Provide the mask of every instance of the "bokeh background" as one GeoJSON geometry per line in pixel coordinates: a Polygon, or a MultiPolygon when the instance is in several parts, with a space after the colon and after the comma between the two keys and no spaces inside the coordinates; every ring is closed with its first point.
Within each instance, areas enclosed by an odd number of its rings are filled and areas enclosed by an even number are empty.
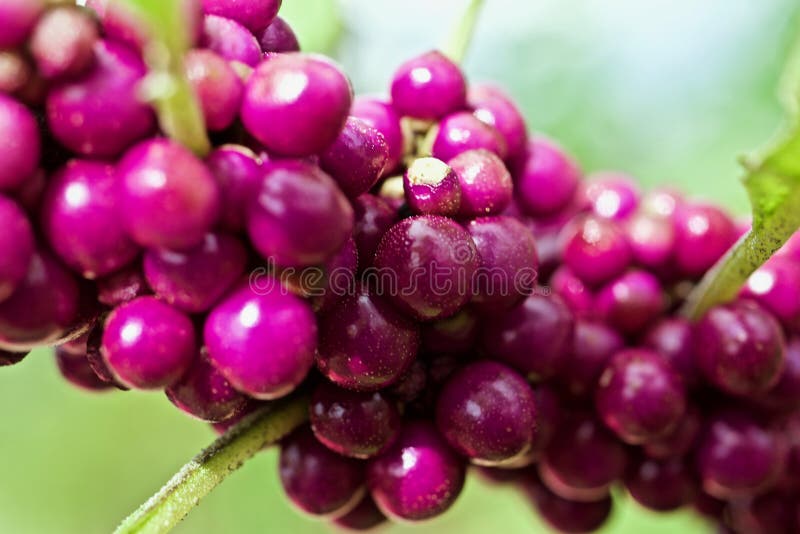
{"type": "MultiPolygon", "coordinates": [[[[795,0],[487,0],[465,68],[471,80],[493,79],[507,88],[522,106],[531,127],[555,137],[578,157],[587,171],[612,168],[630,172],[648,186],[668,183],[724,204],[742,215],[748,210],[736,157],[762,144],[780,122],[782,113],[776,95],[781,69],[800,21],[795,0]]],[[[60,379],[49,351],[38,351],[20,365],[0,371],[0,533],[94,534],[107,532],[165,482],[175,470],[212,439],[211,429],[180,414],[162,395],[131,392],[91,395],[75,390],[60,379]]],[[[305,49],[329,53],[343,63],[358,92],[382,92],[398,62],[437,45],[466,0],[284,0],[283,14],[295,27],[305,49]]],[[[332,527],[299,516],[282,495],[275,470],[275,450],[260,455],[224,483],[176,530],[180,533],[324,533],[332,527]]],[[[524,497],[507,488],[489,488],[473,477],[450,514],[413,530],[418,533],[547,532],[524,497]]],[[[710,526],[689,513],[659,515],[641,510],[623,496],[606,533],[710,533],[710,526]]],[[[411,531],[410,527],[389,527],[391,533],[411,531]]]]}

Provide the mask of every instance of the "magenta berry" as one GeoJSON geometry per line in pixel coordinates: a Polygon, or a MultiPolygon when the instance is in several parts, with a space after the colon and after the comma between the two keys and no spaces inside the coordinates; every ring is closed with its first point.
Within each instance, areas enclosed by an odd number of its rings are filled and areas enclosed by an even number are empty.
{"type": "Polygon", "coordinates": [[[2,35],[0,35],[0,48],[12,48],[22,45],[29,35],[40,16],[47,6],[45,0],[2,0],[0,3],[0,25],[3,29],[2,35]]]}
{"type": "Polygon", "coordinates": [[[4,251],[0,259],[0,302],[10,297],[14,291],[23,281],[26,277],[34,251],[35,244],[33,230],[29,220],[21,208],[13,201],[0,195],[0,228],[4,228],[0,235],[0,250],[4,251]]]}
{"type": "Polygon", "coordinates": [[[689,468],[681,458],[674,458],[662,461],[655,460],[644,457],[639,457],[629,465],[625,477],[625,486],[631,495],[638,503],[646,508],[660,512],[675,510],[693,501],[696,486],[689,468]]]}
{"type": "Polygon", "coordinates": [[[72,6],[56,7],[47,11],[38,22],[30,40],[29,47],[39,72],[46,78],[54,78],[80,75],[90,67],[94,59],[93,46],[99,38],[97,24],[86,10],[72,6]]]}
{"type": "Polygon", "coordinates": [[[468,93],[468,103],[475,117],[495,129],[502,137],[507,148],[507,159],[513,159],[524,151],[527,143],[527,129],[524,118],[514,102],[504,91],[496,87],[484,84],[470,86],[468,93]]]}
{"type": "Polygon", "coordinates": [[[592,285],[598,285],[610,280],[621,274],[630,265],[632,257],[630,248],[620,228],[613,222],[593,216],[588,216],[574,221],[564,229],[562,236],[562,252],[564,264],[577,276],[586,283],[592,285]]]}
{"type": "Polygon", "coordinates": [[[309,410],[312,429],[317,439],[327,447],[339,454],[355,458],[369,458],[377,455],[388,448],[398,436],[401,426],[400,415],[394,402],[382,392],[363,393],[345,390],[328,383],[321,383],[314,391],[309,410]]]}
{"type": "Polygon", "coordinates": [[[728,215],[718,208],[705,204],[687,204],[682,205],[676,212],[675,218],[676,230],[676,237],[674,258],[677,266],[683,273],[689,276],[697,276],[701,275],[717,262],[735,241],[737,237],[735,225],[728,215]]]}
{"type": "Polygon", "coordinates": [[[461,189],[458,176],[447,164],[437,158],[429,157],[415,159],[406,171],[403,177],[403,183],[406,200],[411,210],[417,214],[425,214],[451,216],[458,214],[461,200],[461,189]]]}
{"type": "Polygon", "coordinates": [[[651,214],[641,209],[629,216],[624,224],[624,232],[629,243],[634,260],[640,265],[651,268],[656,268],[665,264],[669,261],[674,251],[675,241],[675,228],[673,222],[670,218],[651,214]]]}
{"type": "Polygon", "coordinates": [[[751,275],[742,291],[742,296],[756,301],[775,316],[789,331],[800,331],[800,264],[787,257],[773,257],[751,275]]]}
{"type": "Polygon", "coordinates": [[[458,174],[461,191],[461,202],[458,216],[465,218],[498,214],[502,213],[510,204],[513,196],[513,185],[510,174],[500,158],[493,153],[486,150],[473,150],[462,153],[449,161],[448,165],[458,174]]]}
{"type": "Polygon", "coordinates": [[[99,378],[94,372],[89,364],[85,354],[72,354],[61,348],[56,348],[55,355],[57,365],[62,377],[75,386],[85,391],[94,392],[104,391],[114,387],[99,378]]]}
{"type": "Polygon", "coordinates": [[[631,335],[638,333],[658,318],[665,308],[666,302],[665,294],[659,281],[655,276],[644,270],[631,270],[610,282],[598,291],[595,301],[595,308],[597,315],[624,334],[631,335]]]}
{"type": "Polygon", "coordinates": [[[438,51],[432,51],[405,62],[396,70],[391,83],[392,105],[399,114],[421,119],[434,120],[464,108],[466,103],[466,83],[460,67],[438,51]]]}
{"type": "Polygon", "coordinates": [[[612,172],[601,172],[592,174],[585,184],[582,192],[591,209],[597,216],[615,220],[624,220],[635,211],[639,203],[640,191],[632,178],[624,174],[612,172]]]}
{"type": "Polygon", "coordinates": [[[341,190],[350,198],[354,198],[370,190],[378,180],[388,162],[389,154],[389,148],[382,134],[376,129],[364,121],[355,117],[349,117],[339,135],[333,142],[320,156],[320,166],[335,179],[341,190]]]}
{"type": "Polygon", "coordinates": [[[592,288],[588,287],[583,281],[572,273],[568,267],[561,265],[551,276],[549,282],[553,291],[561,297],[564,302],[577,317],[591,317],[595,315],[595,302],[596,296],[592,288]]]}
{"type": "Polygon", "coordinates": [[[248,28],[251,32],[259,32],[264,30],[275,18],[282,4],[282,0],[247,0],[243,1],[235,0],[203,0],[202,3],[203,12],[213,15],[230,18],[236,20],[248,28]]]}
{"type": "Polygon", "coordinates": [[[696,444],[697,440],[700,435],[704,422],[702,415],[697,408],[690,405],[681,421],[678,423],[677,427],[668,434],[660,438],[648,442],[643,445],[643,449],[647,456],[653,458],[662,460],[670,458],[684,457],[696,444]]]}
{"type": "Polygon", "coordinates": [[[559,380],[573,396],[585,396],[593,394],[602,373],[613,356],[624,347],[625,341],[615,330],[604,323],[582,319],[578,319],[575,323],[574,337],[571,352],[565,358],[565,362],[559,373],[559,380]]]}
{"type": "Polygon", "coordinates": [[[782,412],[792,412],[800,409],[800,338],[795,337],[787,341],[785,362],[777,383],[763,394],[755,400],[761,405],[782,412]]]}
{"type": "Polygon", "coordinates": [[[551,526],[561,532],[568,533],[588,533],[597,531],[607,522],[611,514],[613,505],[611,497],[607,497],[591,502],[580,502],[563,498],[537,483],[537,488],[532,491],[535,504],[542,518],[551,526]]]}
{"type": "Polygon", "coordinates": [[[506,158],[507,150],[504,140],[494,128],[481,121],[469,112],[464,111],[452,114],[444,118],[431,132],[433,139],[431,149],[432,156],[447,161],[466,151],[483,149],[493,153],[502,158],[506,158]]]}
{"type": "Polygon", "coordinates": [[[97,297],[99,302],[109,307],[116,307],[137,297],[152,294],[152,291],[145,278],[140,262],[136,262],[105,277],[98,278],[96,281],[98,293],[97,297]]]}
{"type": "Polygon", "coordinates": [[[548,216],[559,212],[569,204],[576,192],[582,175],[580,168],[570,155],[554,142],[542,136],[536,136],[529,141],[524,156],[524,164],[515,172],[516,198],[521,210],[530,216],[548,216]]]}
{"type": "Polygon", "coordinates": [[[362,270],[371,266],[380,241],[385,233],[393,226],[397,219],[397,212],[390,204],[380,197],[369,194],[364,194],[353,200],[352,204],[355,218],[353,234],[358,250],[359,265],[362,270]]]}
{"type": "Polygon", "coordinates": [[[367,482],[372,497],[381,511],[390,518],[403,521],[420,521],[440,515],[450,508],[461,492],[465,477],[465,469],[463,463],[447,445],[431,424],[423,422],[411,422],[406,424],[399,438],[391,448],[382,455],[370,461],[367,470],[367,482]]]}
{"type": "Polygon", "coordinates": [[[236,61],[253,68],[257,67],[262,59],[262,52],[258,40],[248,29],[233,19],[214,15],[205,15],[203,19],[201,45],[229,61],[236,61]]]}
{"type": "Polygon", "coordinates": [[[375,504],[371,497],[367,494],[358,505],[345,515],[334,520],[336,525],[347,530],[358,531],[366,531],[371,530],[387,521],[387,519],[375,504]]]}
{"type": "Polygon", "coordinates": [[[210,152],[206,159],[206,165],[213,175],[217,183],[221,199],[221,207],[220,224],[226,229],[232,231],[239,231],[245,228],[247,206],[257,194],[262,182],[262,161],[249,149],[240,145],[224,145],[210,152]]]}
{"type": "Polygon", "coordinates": [[[42,229],[50,245],[64,263],[83,276],[90,279],[105,276],[120,269],[134,260],[139,253],[139,248],[128,236],[123,227],[115,188],[116,178],[113,165],[86,160],[72,160],[49,180],[41,204],[42,229]]]}
{"type": "Polygon", "coordinates": [[[280,55],[260,64],[251,76],[246,88],[241,114],[245,128],[270,151],[287,156],[303,157],[320,152],[333,143],[344,126],[352,100],[352,89],[349,81],[335,64],[320,56],[298,53],[280,55]]]}
{"type": "Polygon", "coordinates": [[[297,38],[294,32],[288,23],[280,17],[275,17],[273,21],[260,33],[259,41],[262,49],[265,54],[276,53],[295,52],[300,51],[300,46],[297,38]]]}
{"type": "Polygon", "coordinates": [[[209,50],[191,50],[184,59],[184,66],[187,78],[193,89],[199,101],[205,120],[206,127],[212,131],[220,131],[230,126],[237,117],[242,100],[244,90],[242,81],[225,59],[209,50]]]}
{"type": "MultiPolygon", "coordinates": [[[[38,127],[34,116],[25,106],[4,94],[0,94],[0,159],[4,163],[0,168],[0,191],[8,191],[18,188],[24,184],[35,172],[40,158],[41,146],[38,127]]],[[[2,20],[2,13],[0,13],[0,20],[2,20]]]]}
{"type": "Polygon", "coordinates": [[[317,329],[312,310],[304,301],[286,291],[275,278],[260,279],[259,284],[243,285],[232,292],[212,309],[205,323],[204,338],[210,361],[235,388],[254,398],[268,400],[284,396],[296,388],[303,380],[312,366],[317,338],[317,329]]]}
{"type": "Polygon", "coordinates": [[[504,365],[484,360],[467,365],[448,380],[438,398],[436,409],[437,428],[453,449],[477,464],[493,466],[515,461],[529,452],[533,444],[536,431],[536,409],[533,391],[522,376],[504,365]]]}
{"type": "Polygon", "coordinates": [[[362,96],[355,96],[350,113],[354,117],[360,119],[380,132],[387,144],[388,158],[384,168],[383,176],[395,170],[402,159],[405,151],[405,141],[398,114],[390,104],[376,97],[362,96]]]}
{"type": "Polygon", "coordinates": [[[658,352],[681,377],[687,386],[695,386],[699,379],[697,365],[692,338],[693,334],[692,324],[688,320],[678,317],[673,317],[660,320],[646,333],[642,341],[644,345],[658,352]]]}

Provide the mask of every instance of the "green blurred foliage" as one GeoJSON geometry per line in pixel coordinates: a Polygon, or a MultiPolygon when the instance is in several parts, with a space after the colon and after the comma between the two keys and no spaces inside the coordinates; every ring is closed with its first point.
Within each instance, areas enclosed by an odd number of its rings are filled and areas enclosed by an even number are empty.
{"type": "MultiPolygon", "coordinates": [[[[765,141],[778,123],[781,112],[774,95],[797,9],[792,0],[705,0],[617,0],[488,0],[465,68],[472,80],[496,79],[519,101],[533,128],[556,138],[577,155],[587,171],[609,167],[631,172],[647,185],[668,184],[719,201],[744,214],[747,206],[736,157],[765,141]]],[[[166,481],[174,471],[214,437],[207,426],[183,416],[160,394],[129,393],[89,394],[75,390],[61,379],[48,351],[37,351],[18,366],[0,370],[0,532],[18,534],[90,534],[107,532],[166,481]]],[[[306,50],[335,51],[360,92],[383,91],[395,65],[412,54],[434,47],[460,4],[459,0],[341,0],[338,11],[330,0],[285,0],[282,14],[294,25],[306,50]]],[[[263,454],[234,475],[197,508],[176,531],[185,533],[330,532],[331,527],[296,514],[281,492],[275,471],[275,450],[263,454]]],[[[510,488],[490,488],[473,476],[452,512],[413,531],[420,533],[547,532],[524,497],[510,488]]],[[[622,501],[606,531],[616,533],[709,532],[707,525],[689,513],[658,515],[622,501]]],[[[408,527],[390,527],[386,532],[406,532],[408,527]]]]}

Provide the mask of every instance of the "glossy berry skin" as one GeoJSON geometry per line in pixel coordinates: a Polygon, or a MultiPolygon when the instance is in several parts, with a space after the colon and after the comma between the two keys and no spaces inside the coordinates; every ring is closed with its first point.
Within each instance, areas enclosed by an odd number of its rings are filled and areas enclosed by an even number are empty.
{"type": "Polygon", "coordinates": [[[423,157],[415,160],[404,173],[403,180],[406,201],[410,209],[416,214],[426,214],[452,216],[458,214],[461,200],[461,189],[458,175],[445,163],[437,158],[429,157],[423,157]]]}
{"type": "Polygon", "coordinates": [[[598,317],[604,320],[624,334],[633,335],[639,332],[657,319],[665,309],[666,301],[665,295],[658,278],[646,271],[635,269],[623,274],[607,284],[598,291],[595,301],[595,309],[598,317]]]}
{"type": "Polygon", "coordinates": [[[116,178],[113,165],[87,160],[72,160],[49,179],[41,204],[41,227],[52,249],[65,264],[86,278],[92,279],[104,276],[118,270],[133,261],[139,253],[139,248],[127,235],[123,227],[115,188],[116,178]]]}
{"type": "Polygon", "coordinates": [[[3,0],[0,3],[0,25],[3,29],[2,35],[0,35],[0,48],[13,48],[23,44],[34,27],[39,17],[45,9],[47,3],[43,0],[3,0]]]}
{"type": "Polygon", "coordinates": [[[124,227],[134,241],[144,247],[163,248],[179,250],[193,247],[199,244],[218,218],[220,209],[220,193],[216,182],[207,167],[189,151],[181,145],[169,140],[160,139],[146,141],[135,146],[126,153],[117,168],[117,186],[118,203],[124,227]]]}
{"type": "Polygon", "coordinates": [[[300,51],[300,46],[297,38],[294,32],[288,23],[280,17],[275,17],[273,21],[260,33],[259,41],[261,48],[265,54],[278,53],[295,52],[300,51]]]}
{"type": "Polygon", "coordinates": [[[673,254],[675,243],[675,228],[672,220],[666,217],[653,215],[641,210],[630,215],[624,223],[624,231],[634,259],[640,265],[651,268],[657,268],[667,263],[673,254]]]}
{"type": "Polygon", "coordinates": [[[697,466],[704,490],[711,495],[720,499],[730,499],[735,497],[751,495],[767,488],[776,480],[784,468],[786,448],[782,437],[743,413],[727,413],[716,416],[705,425],[705,431],[697,450],[697,466]]]}
{"type": "Polygon", "coordinates": [[[592,288],[588,287],[583,281],[570,271],[568,267],[561,265],[551,276],[549,282],[550,286],[555,293],[561,297],[564,302],[577,317],[585,317],[592,318],[595,314],[595,303],[596,295],[592,288]]]}
{"type": "Polygon", "coordinates": [[[554,295],[547,296],[534,293],[519,304],[503,313],[485,318],[482,345],[488,355],[513,367],[531,380],[543,380],[553,377],[558,371],[569,353],[573,339],[574,319],[572,314],[560,298],[554,295]]]}
{"type": "Polygon", "coordinates": [[[248,29],[233,19],[214,15],[205,15],[203,19],[201,45],[229,61],[237,61],[253,68],[257,67],[262,58],[262,52],[258,40],[248,29]]]}
{"type": "Polygon", "coordinates": [[[353,117],[360,119],[379,131],[382,135],[387,145],[388,153],[388,159],[385,165],[383,175],[385,176],[394,171],[403,158],[405,147],[404,135],[400,123],[400,117],[390,104],[376,97],[360,95],[355,97],[350,112],[353,117]]]}
{"type": "Polygon", "coordinates": [[[204,338],[210,361],[237,390],[257,399],[268,400],[285,396],[301,383],[313,364],[317,338],[317,327],[312,310],[304,301],[286,291],[276,279],[253,287],[244,283],[214,307],[207,318],[204,329],[204,338]]]}
{"type": "Polygon", "coordinates": [[[399,438],[391,448],[380,456],[371,460],[367,468],[367,483],[372,497],[379,508],[390,519],[401,521],[420,521],[440,515],[450,508],[461,492],[465,478],[464,464],[441,438],[432,424],[420,421],[406,423],[399,438]]]}
{"type": "Polygon", "coordinates": [[[800,264],[787,257],[774,257],[755,271],[749,278],[741,293],[743,297],[753,299],[774,315],[789,331],[800,331],[800,264]]]}
{"type": "Polygon", "coordinates": [[[229,231],[239,231],[245,228],[247,208],[251,200],[257,193],[262,181],[262,161],[249,149],[240,145],[224,145],[213,150],[206,158],[205,162],[217,182],[221,198],[221,205],[220,224],[229,231]]]}
{"type": "Polygon", "coordinates": [[[195,332],[191,320],[180,312],[153,297],[145,296],[129,302],[115,309],[107,318],[102,339],[102,355],[116,378],[126,386],[138,389],[161,389],[177,381],[187,370],[196,357],[195,332]]]}
{"type": "Polygon", "coordinates": [[[275,18],[282,4],[282,0],[202,0],[202,8],[204,13],[233,19],[246,27],[251,31],[255,33],[263,31],[275,18]]]}
{"type": "Polygon", "coordinates": [[[0,168],[0,191],[10,191],[20,187],[35,173],[41,153],[41,145],[37,123],[33,115],[27,108],[17,101],[6,95],[0,93],[0,159],[4,163],[0,168]]]}
{"type": "Polygon", "coordinates": [[[375,391],[386,387],[399,380],[416,356],[419,346],[419,326],[396,311],[382,297],[370,293],[363,285],[355,295],[344,297],[327,313],[319,319],[320,339],[316,366],[330,380],[343,388],[362,391],[375,391]]]}
{"type": "Polygon", "coordinates": [[[342,191],[350,198],[354,198],[370,190],[378,180],[388,162],[389,154],[389,148],[383,136],[379,131],[360,119],[353,117],[348,117],[341,132],[329,147],[320,154],[320,167],[334,178],[342,191]]]}
{"type": "Polygon", "coordinates": [[[621,173],[611,172],[599,172],[591,175],[584,185],[582,193],[593,213],[597,216],[614,220],[623,220],[629,217],[637,208],[641,194],[633,178],[621,173]]]}
{"type": "Polygon", "coordinates": [[[648,509],[663,512],[676,510],[692,502],[696,491],[692,473],[682,458],[673,458],[662,462],[644,457],[638,457],[629,464],[625,477],[625,486],[633,498],[641,505],[648,509]]]}
{"type": "Polygon", "coordinates": [[[3,230],[0,234],[0,250],[4,251],[0,257],[0,302],[10,297],[15,290],[23,281],[26,277],[30,263],[34,253],[35,241],[32,227],[24,211],[12,200],[0,194],[0,226],[3,230]]]}
{"type": "Polygon", "coordinates": [[[756,401],[760,405],[778,412],[792,412],[800,409],[800,338],[794,337],[787,341],[785,362],[777,383],[763,394],[757,397],[756,401]]]}
{"type": "Polygon", "coordinates": [[[387,295],[393,304],[409,316],[422,321],[441,319],[453,315],[470,300],[470,287],[464,287],[464,281],[471,281],[479,266],[480,258],[470,235],[454,221],[444,217],[431,215],[408,218],[394,225],[384,236],[376,252],[374,263],[379,272],[390,273],[397,288],[387,295]]]}
{"type": "Polygon", "coordinates": [[[523,163],[515,172],[516,199],[520,209],[527,215],[538,217],[553,215],[565,208],[575,195],[582,176],[582,172],[577,162],[558,145],[550,139],[540,136],[534,136],[527,145],[523,163]]]}
{"type": "Polygon", "coordinates": [[[540,486],[531,492],[538,511],[544,521],[560,532],[569,533],[588,533],[596,531],[602,527],[610,517],[613,505],[612,499],[607,497],[591,502],[581,502],[565,499],[557,495],[540,484],[536,484],[540,486]]]}
{"type": "Polygon", "coordinates": [[[114,387],[105,382],[98,377],[91,368],[85,355],[77,354],[72,354],[61,348],[57,348],[55,352],[56,363],[63,378],[75,386],[85,391],[94,392],[104,391],[114,387]]]}
{"type": "Polygon", "coordinates": [[[505,210],[511,202],[513,194],[513,184],[511,176],[500,158],[493,153],[485,150],[473,150],[462,153],[448,161],[448,165],[458,174],[461,191],[461,202],[458,215],[462,218],[469,218],[499,214],[505,210]]]}
{"type": "Polygon", "coordinates": [[[190,313],[197,313],[209,310],[239,278],[244,272],[247,259],[247,250],[238,238],[226,233],[208,233],[200,245],[185,252],[178,252],[161,249],[150,249],[144,254],[143,267],[148,284],[160,298],[180,310],[190,313]]]}
{"type": "Polygon", "coordinates": [[[630,248],[620,228],[614,223],[598,217],[588,216],[576,220],[568,225],[562,233],[562,252],[564,264],[577,276],[586,283],[590,285],[598,285],[608,281],[620,275],[630,265],[632,257],[630,248]]]}
{"type": "Polygon", "coordinates": [[[372,265],[374,255],[383,236],[394,224],[397,219],[397,212],[390,204],[380,197],[370,194],[364,194],[352,201],[355,219],[354,223],[353,234],[358,250],[359,266],[362,270],[372,265]]]}
{"type": "Polygon", "coordinates": [[[661,460],[679,457],[684,457],[694,447],[701,432],[704,422],[703,416],[696,407],[689,405],[684,416],[675,428],[669,433],[662,437],[644,444],[643,449],[645,453],[648,457],[661,460]]]}
{"type": "Polygon", "coordinates": [[[135,262],[127,267],[109,275],[96,280],[98,294],[97,299],[101,304],[113,308],[140,296],[149,295],[153,293],[146,280],[141,266],[139,262],[135,262]]]}
{"type": "Polygon", "coordinates": [[[191,50],[185,56],[184,63],[187,79],[196,95],[203,113],[206,127],[211,131],[220,131],[230,126],[238,115],[243,95],[244,87],[240,78],[226,60],[210,50],[191,50]]]}
{"type": "Polygon", "coordinates": [[[692,339],[693,335],[693,327],[689,321],[680,317],[669,317],[661,320],[652,326],[642,339],[642,344],[658,352],[681,377],[686,385],[691,387],[697,384],[699,377],[692,339]]]}
{"type": "Polygon", "coordinates": [[[539,465],[539,472],[545,485],[552,491],[563,498],[583,502],[601,501],[607,497],[610,485],[623,475],[626,465],[626,454],[623,445],[592,416],[587,414],[574,414],[559,425],[539,465]]]}
{"type": "Polygon", "coordinates": [[[693,339],[698,365],[705,379],[724,391],[736,395],[756,395],[764,392],[775,385],[779,379],[785,356],[784,337],[779,324],[772,316],[752,301],[739,301],[733,303],[712,308],[696,325],[693,339]]]}
{"type": "Polygon", "coordinates": [[[327,382],[322,382],[317,386],[312,397],[309,412],[312,429],[317,439],[323,444],[335,452],[344,456],[364,459],[378,455],[394,442],[400,432],[401,424],[400,415],[394,402],[382,392],[364,393],[345,390],[327,382]]]}
{"type": "Polygon", "coordinates": [[[559,380],[573,396],[582,397],[593,394],[602,373],[613,356],[625,346],[625,340],[615,330],[602,322],[579,319],[575,323],[574,338],[570,354],[565,358],[565,362],[559,373],[559,380]]]}
{"type": "Polygon", "coordinates": [[[395,72],[391,84],[392,107],[401,115],[428,120],[434,120],[464,108],[466,103],[466,83],[460,67],[438,51],[431,51],[401,64],[395,72]]]}
{"type": "Polygon", "coordinates": [[[334,518],[347,514],[358,504],[365,495],[364,476],[364,465],[359,461],[341,456],[333,452],[318,442],[309,428],[303,427],[291,435],[282,443],[279,464],[279,475],[284,490],[291,501],[298,509],[310,515],[334,518]]]}
{"type": "Polygon", "coordinates": [[[500,88],[484,84],[470,85],[468,92],[468,103],[475,117],[493,128],[500,134],[504,141],[507,149],[507,159],[513,159],[524,151],[528,140],[527,129],[524,118],[512,99],[500,88]]]}
{"type": "Polygon", "coordinates": [[[333,521],[336,525],[347,530],[358,531],[366,531],[371,530],[386,522],[387,518],[383,514],[377,507],[371,497],[367,494],[355,508],[345,515],[333,521]]]}
{"type": "Polygon", "coordinates": [[[533,445],[536,429],[536,409],[533,391],[522,376],[505,365],[486,360],[467,364],[447,381],[439,396],[436,407],[436,420],[439,431],[452,448],[476,464],[494,466],[514,461],[527,454],[533,445]]]}
{"type": "Polygon", "coordinates": [[[507,151],[503,138],[494,128],[481,121],[469,112],[465,111],[448,115],[430,132],[433,139],[431,147],[432,156],[447,161],[466,151],[482,149],[494,153],[502,159],[506,157],[507,151]]]}
{"type": "Polygon", "coordinates": [[[80,75],[90,67],[93,60],[93,47],[99,36],[96,22],[86,10],[71,5],[48,10],[39,20],[28,45],[40,74],[49,79],[80,75]]]}
{"type": "Polygon", "coordinates": [[[738,236],[734,223],[728,215],[715,206],[704,204],[693,204],[685,203],[675,213],[676,235],[674,258],[677,268],[687,276],[699,276],[706,272],[733,244],[738,236]]]}
{"type": "Polygon", "coordinates": [[[595,398],[598,413],[608,427],[612,429],[623,441],[633,444],[641,444],[664,436],[676,428],[685,413],[687,404],[685,387],[681,379],[658,354],[646,349],[627,349],[616,354],[611,360],[599,380],[595,398]]]}
{"type": "Polygon", "coordinates": [[[352,100],[352,88],[349,81],[337,65],[321,56],[299,53],[280,54],[260,64],[252,74],[245,90],[245,95],[241,111],[241,118],[246,129],[271,152],[285,156],[300,157],[311,155],[322,151],[334,142],[344,126],[352,100]]]}
{"type": "Polygon", "coordinates": [[[155,121],[151,107],[139,98],[139,85],[146,73],[146,67],[140,58],[125,46],[112,41],[100,40],[94,46],[94,65],[83,75],[73,80],[66,80],[53,86],[48,93],[46,104],[47,119],[52,134],[62,145],[79,154],[95,158],[106,158],[116,156],[138,140],[144,137],[154,129],[155,121]]]}
{"type": "Polygon", "coordinates": [[[521,222],[511,217],[501,216],[476,218],[465,225],[478,251],[480,266],[478,273],[472,280],[473,301],[487,308],[492,306],[507,307],[519,302],[533,292],[537,280],[538,260],[535,241],[531,232],[521,222]]]}
{"type": "Polygon", "coordinates": [[[48,253],[41,249],[33,252],[24,278],[19,283],[11,296],[0,302],[0,348],[17,352],[21,349],[27,350],[36,346],[54,342],[67,331],[78,317],[79,305],[79,289],[76,281],[71,274],[48,253]]]}
{"type": "Polygon", "coordinates": [[[234,389],[230,384],[207,360],[205,354],[201,353],[183,376],[165,390],[166,395],[171,402],[182,411],[197,419],[209,422],[220,422],[231,418],[244,411],[249,401],[244,395],[234,389]]]}
{"type": "Polygon", "coordinates": [[[282,266],[306,266],[323,262],[343,246],[352,231],[354,215],[351,206],[332,178],[315,166],[301,161],[288,160],[268,163],[265,167],[259,191],[249,206],[247,218],[247,229],[254,247],[262,256],[282,266]]]}

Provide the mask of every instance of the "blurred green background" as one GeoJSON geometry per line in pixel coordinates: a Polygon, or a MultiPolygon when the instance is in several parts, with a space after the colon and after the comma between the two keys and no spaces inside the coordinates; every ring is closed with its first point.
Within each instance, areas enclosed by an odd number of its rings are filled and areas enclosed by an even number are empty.
{"type": "MultiPolygon", "coordinates": [[[[774,91],[798,20],[796,2],[789,0],[517,0],[487,0],[465,68],[471,80],[494,80],[507,88],[523,108],[532,128],[552,135],[578,156],[587,171],[613,168],[633,173],[646,185],[669,184],[722,203],[743,214],[748,210],[735,158],[765,141],[780,121],[781,113],[774,91]]],[[[49,352],[39,350],[20,365],[0,371],[0,533],[41,533],[90,534],[107,532],[165,482],[175,470],[213,438],[207,426],[183,416],[160,394],[116,393],[95,396],[76,391],[60,379],[49,352]]],[[[305,49],[329,52],[342,62],[359,92],[382,92],[396,63],[438,44],[464,0],[341,0],[284,0],[283,15],[296,27],[305,49]]],[[[299,516],[282,496],[275,471],[276,455],[273,451],[261,455],[235,474],[197,508],[176,531],[184,533],[329,532],[330,526],[299,516]]],[[[442,518],[413,529],[419,533],[547,532],[523,497],[509,488],[489,489],[473,477],[453,510],[442,518]]],[[[623,502],[605,531],[619,533],[708,532],[710,527],[689,513],[657,515],[623,502]]],[[[390,527],[385,532],[403,532],[409,527],[390,527]]]]}

